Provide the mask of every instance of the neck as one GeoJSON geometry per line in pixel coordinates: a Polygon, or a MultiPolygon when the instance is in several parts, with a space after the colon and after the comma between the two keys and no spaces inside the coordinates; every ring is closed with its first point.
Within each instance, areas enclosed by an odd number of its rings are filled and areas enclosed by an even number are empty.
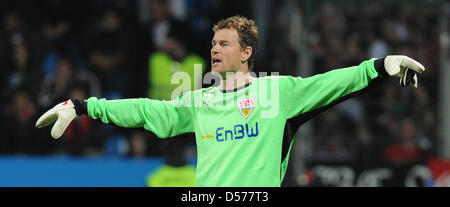
{"type": "Polygon", "coordinates": [[[250,82],[255,78],[251,76],[250,72],[246,71],[245,73],[243,72],[237,71],[239,72],[228,72],[222,75],[222,80],[220,84],[222,90],[232,90],[237,88],[242,87],[250,82]]]}

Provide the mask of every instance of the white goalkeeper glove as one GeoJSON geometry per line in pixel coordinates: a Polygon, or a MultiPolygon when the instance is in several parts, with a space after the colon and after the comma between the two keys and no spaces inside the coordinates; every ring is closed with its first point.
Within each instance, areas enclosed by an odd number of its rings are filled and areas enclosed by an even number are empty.
{"type": "MultiPolygon", "coordinates": [[[[56,139],[60,138],[65,131],[69,124],[75,119],[79,117],[83,113],[82,106],[85,101],[81,100],[72,99],[56,105],[56,106],[49,110],[45,113],[37,120],[36,125],[37,128],[41,128],[47,126],[51,124],[56,120],[56,121],[51,131],[51,136],[56,139]]],[[[86,104],[84,104],[84,108],[86,108],[86,104]]]]}
{"type": "Polygon", "coordinates": [[[411,84],[411,85],[417,89],[418,85],[417,73],[421,73],[425,71],[425,67],[418,62],[406,56],[402,55],[390,55],[385,57],[384,62],[384,67],[387,73],[391,76],[395,76],[400,77],[400,85],[403,87],[407,86],[411,84]]]}

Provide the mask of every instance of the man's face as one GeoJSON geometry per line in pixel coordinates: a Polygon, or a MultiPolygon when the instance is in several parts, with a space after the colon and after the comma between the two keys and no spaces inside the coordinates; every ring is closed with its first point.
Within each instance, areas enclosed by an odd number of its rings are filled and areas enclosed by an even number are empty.
{"type": "Polygon", "coordinates": [[[242,52],[237,31],[233,29],[220,29],[215,32],[212,42],[211,55],[211,59],[212,71],[219,73],[232,72],[236,72],[239,68],[241,64],[241,52],[242,52]]]}

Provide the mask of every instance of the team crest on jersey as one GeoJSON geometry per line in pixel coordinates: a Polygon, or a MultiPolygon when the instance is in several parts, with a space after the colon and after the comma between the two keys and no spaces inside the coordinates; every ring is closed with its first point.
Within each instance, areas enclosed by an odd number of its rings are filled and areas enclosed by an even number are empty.
{"type": "Polygon", "coordinates": [[[255,99],[253,98],[243,98],[239,100],[238,103],[239,110],[240,112],[244,117],[246,119],[251,115],[254,109],[255,105],[255,99]]]}

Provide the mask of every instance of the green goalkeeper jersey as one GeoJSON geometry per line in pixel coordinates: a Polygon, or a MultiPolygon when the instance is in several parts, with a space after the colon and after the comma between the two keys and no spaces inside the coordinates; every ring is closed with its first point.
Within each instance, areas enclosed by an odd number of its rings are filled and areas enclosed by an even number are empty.
{"type": "Polygon", "coordinates": [[[166,138],[185,133],[195,133],[197,149],[196,184],[200,186],[280,186],[287,168],[289,155],[295,135],[300,125],[326,109],[344,100],[359,94],[369,88],[377,77],[381,77],[374,66],[375,59],[370,59],[357,66],[334,70],[306,78],[286,76],[269,76],[256,78],[243,87],[230,91],[222,91],[219,86],[211,87],[185,93],[173,101],[163,101],[144,98],[115,100],[98,99],[94,97],[89,98],[87,104],[88,115],[94,119],[100,119],[105,123],[112,123],[124,127],[141,127],[153,132],[160,138],[166,138]]]}

